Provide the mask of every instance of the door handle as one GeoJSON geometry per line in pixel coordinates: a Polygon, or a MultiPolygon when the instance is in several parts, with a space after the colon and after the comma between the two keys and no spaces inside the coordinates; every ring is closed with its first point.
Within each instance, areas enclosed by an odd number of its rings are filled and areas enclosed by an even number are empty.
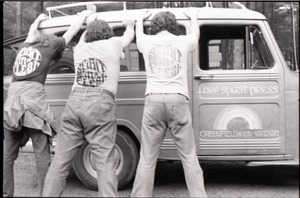
{"type": "Polygon", "coordinates": [[[214,75],[212,74],[197,74],[199,75],[195,75],[194,78],[194,79],[198,80],[202,80],[213,79],[214,77],[214,75]]]}

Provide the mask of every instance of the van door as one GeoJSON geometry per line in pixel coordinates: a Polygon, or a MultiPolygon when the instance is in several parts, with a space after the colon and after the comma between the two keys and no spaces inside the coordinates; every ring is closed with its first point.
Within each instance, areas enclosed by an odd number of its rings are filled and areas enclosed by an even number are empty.
{"type": "Polygon", "coordinates": [[[195,61],[200,64],[194,64],[193,75],[193,114],[195,131],[198,145],[198,154],[204,157],[215,156],[211,159],[217,159],[216,155],[222,158],[243,160],[265,158],[267,156],[271,158],[284,154],[285,150],[284,106],[283,103],[284,83],[283,67],[274,55],[274,50],[269,46],[273,45],[263,22],[253,25],[235,25],[241,22],[231,25],[225,22],[224,25],[202,24],[200,28],[201,35],[199,42],[199,50],[195,54],[195,61]]]}

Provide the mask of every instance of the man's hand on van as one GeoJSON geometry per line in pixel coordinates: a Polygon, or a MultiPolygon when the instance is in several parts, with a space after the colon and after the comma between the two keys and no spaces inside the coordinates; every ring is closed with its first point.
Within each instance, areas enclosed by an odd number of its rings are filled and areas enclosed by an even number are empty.
{"type": "Polygon", "coordinates": [[[131,25],[134,26],[135,24],[135,19],[132,15],[132,13],[131,15],[128,11],[124,11],[123,24],[123,25],[127,26],[131,25]]]}
{"type": "Polygon", "coordinates": [[[94,21],[97,20],[97,15],[98,14],[94,13],[90,15],[89,15],[86,20],[87,25],[88,25],[94,21]]]}
{"type": "Polygon", "coordinates": [[[197,19],[198,15],[198,14],[200,10],[199,8],[188,8],[187,10],[183,11],[184,15],[188,17],[190,19],[197,19]]]}
{"type": "Polygon", "coordinates": [[[149,10],[143,10],[141,14],[140,16],[139,14],[139,19],[142,20],[144,20],[150,17],[152,14],[149,10]]]}
{"type": "Polygon", "coordinates": [[[92,10],[84,10],[80,12],[77,14],[81,17],[85,17],[86,18],[94,13],[92,10]]]}
{"type": "Polygon", "coordinates": [[[48,19],[49,17],[43,13],[39,15],[36,20],[40,22],[41,21],[48,19]]]}

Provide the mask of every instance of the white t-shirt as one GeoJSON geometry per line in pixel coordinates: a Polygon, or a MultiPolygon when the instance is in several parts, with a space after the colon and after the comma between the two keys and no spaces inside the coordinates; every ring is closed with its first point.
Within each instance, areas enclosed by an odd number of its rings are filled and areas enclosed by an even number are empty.
{"type": "Polygon", "coordinates": [[[189,97],[187,81],[187,59],[189,52],[193,51],[197,44],[197,37],[193,35],[183,35],[177,36],[170,33],[166,31],[163,31],[155,35],[148,35],[142,34],[137,37],[137,45],[139,50],[143,55],[145,63],[147,78],[146,94],[153,93],[179,93],[189,97]]]}
{"type": "Polygon", "coordinates": [[[100,87],[109,91],[116,95],[117,89],[120,66],[120,60],[123,56],[121,37],[113,37],[106,40],[102,40],[91,42],[82,42],[75,46],[74,51],[75,74],[75,78],[73,87],[100,87]]]}

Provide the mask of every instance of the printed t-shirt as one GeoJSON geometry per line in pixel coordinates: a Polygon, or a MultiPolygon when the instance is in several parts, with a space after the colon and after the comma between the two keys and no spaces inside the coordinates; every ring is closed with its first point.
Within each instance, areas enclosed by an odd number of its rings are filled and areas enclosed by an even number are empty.
{"type": "Polygon", "coordinates": [[[49,68],[51,62],[56,55],[64,50],[66,45],[65,39],[62,37],[54,37],[47,41],[49,45],[44,46],[39,43],[29,44],[31,43],[24,43],[23,48],[22,46],[18,52],[13,68],[12,82],[19,81],[34,81],[43,84],[45,83],[46,78],[49,68]]]}
{"type": "Polygon", "coordinates": [[[120,66],[120,60],[123,54],[120,37],[113,37],[106,40],[101,40],[87,43],[85,42],[80,43],[75,47],[74,52],[75,74],[75,78],[73,87],[99,87],[107,90],[116,95],[117,89],[120,66]]]}
{"type": "Polygon", "coordinates": [[[179,93],[184,95],[189,98],[188,88],[187,81],[187,60],[189,52],[193,51],[197,43],[197,37],[192,35],[183,35],[177,36],[170,33],[166,31],[163,31],[155,35],[146,35],[144,34],[137,36],[137,45],[139,50],[143,55],[145,63],[147,78],[146,94],[153,93],[179,93]]]}

